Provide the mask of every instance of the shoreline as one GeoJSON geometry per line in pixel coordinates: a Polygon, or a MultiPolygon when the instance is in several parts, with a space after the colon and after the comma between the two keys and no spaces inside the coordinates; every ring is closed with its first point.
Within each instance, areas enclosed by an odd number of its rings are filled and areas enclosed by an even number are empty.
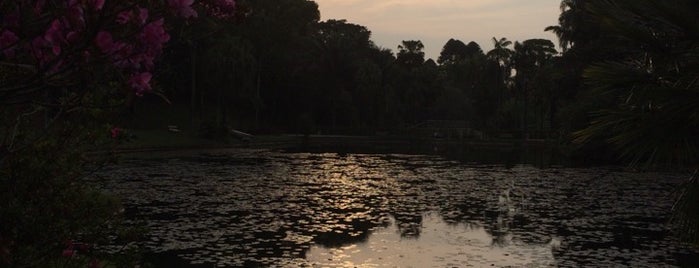
{"type": "Polygon", "coordinates": [[[342,135],[309,135],[283,134],[281,135],[268,135],[255,137],[250,141],[220,142],[212,140],[194,139],[182,144],[153,145],[145,144],[126,144],[111,151],[118,154],[126,154],[171,151],[199,151],[237,149],[241,148],[250,149],[283,149],[299,147],[317,148],[322,147],[361,147],[373,145],[378,146],[394,146],[398,147],[415,146],[464,146],[482,148],[502,149],[521,148],[553,148],[562,146],[549,140],[502,140],[453,140],[434,138],[424,138],[389,136],[364,136],[342,135]]]}

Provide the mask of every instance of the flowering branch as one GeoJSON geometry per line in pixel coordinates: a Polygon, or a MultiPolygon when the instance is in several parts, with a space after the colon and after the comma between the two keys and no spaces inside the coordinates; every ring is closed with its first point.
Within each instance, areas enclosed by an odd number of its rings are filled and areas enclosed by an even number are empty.
{"type": "Polygon", "coordinates": [[[71,77],[78,75],[104,76],[106,72],[120,73],[125,79],[122,83],[138,96],[151,91],[151,79],[157,58],[162,55],[164,46],[170,39],[167,29],[166,21],[172,19],[193,19],[198,17],[197,9],[220,18],[227,18],[232,16],[235,6],[235,0],[204,0],[195,2],[194,0],[110,0],[19,0],[12,3],[0,3],[0,66],[15,66],[24,69],[23,78],[0,83],[0,91],[7,95],[28,93],[20,89],[36,80],[42,85],[59,85],[71,82],[71,77]]]}

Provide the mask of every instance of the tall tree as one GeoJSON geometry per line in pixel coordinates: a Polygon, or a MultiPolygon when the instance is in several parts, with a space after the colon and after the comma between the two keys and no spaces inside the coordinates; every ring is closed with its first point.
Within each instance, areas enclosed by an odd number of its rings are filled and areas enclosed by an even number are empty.
{"type": "Polygon", "coordinates": [[[467,44],[465,49],[465,53],[467,57],[475,57],[483,55],[483,52],[479,44],[473,41],[472,41],[467,44]]]}
{"type": "Polygon", "coordinates": [[[508,47],[512,45],[512,42],[503,37],[497,40],[494,36],[492,39],[494,48],[487,53],[486,55],[489,59],[497,64],[497,74],[496,72],[497,86],[493,90],[498,90],[497,94],[498,98],[497,104],[499,108],[505,99],[504,95],[507,91],[512,70],[512,58],[514,51],[508,47]]]}
{"type": "Polygon", "coordinates": [[[305,88],[299,76],[311,56],[311,43],[313,31],[320,18],[318,6],[314,1],[304,0],[259,0],[257,1],[248,1],[249,8],[241,34],[252,42],[255,48],[255,54],[257,61],[258,82],[257,86],[263,109],[260,113],[260,119],[267,124],[260,128],[276,128],[293,124],[294,121],[288,119],[298,112],[297,105],[288,100],[295,100],[299,90],[305,88]]]}
{"type": "Polygon", "coordinates": [[[496,39],[494,36],[492,39],[494,48],[487,53],[488,58],[496,62],[503,68],[509,68],[510,66],[511,56],[513,55],[514,51],[508,48],[512,43],[512,42],[503,37],[504,38],[496,39]]]}
{"type": "Polygon", "coordinates": [[[528,138],[528,108],[530,93],[537,78],[541,73],[542,67],[549,63],[552,58],[557,52],[554,45],[550,40],[542,39],[530,39],[522,42],[516,42],[514,46],[515,50],[513,61],[514,67],[516,71],[515,82],[515,87],[522,104],[522,110],[520,124],[523,138],[528,138]]]}
{"type": "Polygon", "coordinates": [[[450,39],[443,47],[439,57],[436,63],[443,64],[455,64],[464,61],[467,56],[468,52],[468,48],[461,40],[450,39]]]}
{"type": "MultiPolygon", "coordinates": [[[[348,22],[344,20],[330,20],[318,23],[314,36],[314,46],[317,53],[315,57],[315,67],[311,71],[317,75],[314,79],[321,81],[318,99],[323,103],[320,114],[330,115],[330,123],[333,128],[337,127],[339,123],[352,124],[348,121],[357,121],[353,114],[357,113],[356,108],[353,104],[353,97],[356,85],[356,73],[359,68],[367,66],[362,63],[368,52],[374,45],[370,40],[371,33],[366,27],[348,22]]],[[[365,74],[358,77],[366,78],[365,74]]]]}
{"type": "Polygon", "coordinates": [[[404,40],[401,45],[398,46],[398,50],[396,62],[399,64],[409,68],[413,68],[423,65],[424,61],[425,52],[423,51],[424,47],[423,43],[419,40],[404,40]]]}
{"type": "Polygon", "coordinates": [[[597,38],[599,30],[596,21],[591,19],[591,15],[586,8],[589,3],[595,1],[585,0],[562,0],[560,6],[561,13],[559,17],[559,24],[554,26],[549,26],[545,28],[546,31],[550,31],[556,34],[559,39],[559,43],[564,52],[575,46],[584,46],[591,41],[597,38]]]}

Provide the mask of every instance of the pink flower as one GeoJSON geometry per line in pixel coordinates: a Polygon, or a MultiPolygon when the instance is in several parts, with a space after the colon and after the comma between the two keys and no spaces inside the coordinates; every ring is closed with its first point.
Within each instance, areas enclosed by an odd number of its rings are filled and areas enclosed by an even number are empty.
{"type": "Polygon", "coordinates": [[[119,24],[125,24],[129,22],[132,16],[132,11],[128,10],[130,11],[123,11],[118,14],[115,21],[119,24]]]}
{"type": "Polygon", "coordinates": [[[11,31],[7,30],[4,30],[0,36],[0,48],[6,48],[14,45],[19,39],[15,33],[11,31]]]}
{"type": "Polygon", "coordinates": [[[69,249],[64,249],[62,252],[62,256],[65,257],[71,257],[75,256],[77,252],[75,251],[77,250],[69,249]]]}
{"type": "Polygon", "coordinates": [[[114,45],[113,39],[111,33],[104,31],[99,31],[95,39],[95,43],[98,48],[99,48],[101,52],[106,53],[110,53],[114,51],[115,43],[114,45]]]}
{"type": "Polygon", "coordinates": [[[71,240],[69,240],[65,242],[66,247],[62,252],[62,256],[65,257],[72,257],[76,255],[77,253],[77,252],[74,247],[73,241],[71,240]]]}
{"type": "Polygon", "coordinates": [[[59,55],[61,52],[61,48],[60,43],[64,41],[62,30],[62,26],[59,20],[54,20],[46,31],[43,38],[51,48],[54,55],[59,55]]]}
{"type": "Polygon", "coordinates": [[[48,62],[52,59],[51,55],[44,52],[45,47],[46,48],[51,47],[51,44],[45,40],[45,39],[40,36],[33,39],[30,46],[30,49],[33,55],[42,65],[48,62]]]}
{"type": "Polygon", "coordinates": [[[80,38],[80,33],[75,31],[71,31],[66,35],[66,39],[69,43],[73,44],[78,42],[80,38]]]}
{"type": "Polygon", "coordinates": [[[235,1],[233,0],[217,0],[216,3],[216,5],[220,8],[229,10],[229,11],[235,8],[235,1]]]}
{"type": "Polygon", "coordinates": [[[137,14],[134,15],[134,11],[132,10],[123,11],[118,14],[115,21],[119,24],[125,24],[130,22],[131,20],[138,19],[138,21],[139,25],[143,25],[146,23],[149,16],[149,10],[146,8],[138,8],[137,14]]]}
{"type": "Polygon", "coordinates": [[[95,44],[100,51],[105,54],[113,54],[123,50],[127,45],[121,42],[114,42],[111,33],[104,31],[100,31],[95,38],[95,44]]]}
{"type": "Polygon", "coordinates": [[[105,0],[89,0],[89,3],[92,8],[97,11],[101,10],[103,7],[105,3],[105,0]]]}
{"type": "Polygon", "coordinates": [[[64,24],[67,25],[72,26],[72,28],[76,28],[81,29],[85,28],[86,24],[85,20],[84,11],[82,7],[78,5],[72,5],[68,8],[64,24]]]}
{"type": "Polygon", "coordinates": [[[44,35],[44,39],[50,42],[56,42],[60,40],[61,38],[61,30],[62,26],[59,20],[53,20],[50,25],[50,26],[46,31],[44,35]]]}
{"type": "Polygon", "coordinates": [[[150,53],[150,55],[157,56],[162,52],[163,44],[169,41],[170,37],[165,30],[163,26],[163,19],[159,19],[161,20],[154,21],[150,23],[143,28],[143,32],[140,34],[140,38],[146,48],[150,53]]]}
{"type": "Polygon", "coordinates": [[[184,18],[196,17],[198,16],[197,12],[190,6],[193,4],[193,0],[168,0],[168,5],[169,3],[170,8],[172,8],[176,15],[180,16],[184,18]]]}
{"type": "Polygon", "coordinates": [[[150,81],[152,77],[152,74],[148,72],[144,72],[142,73],[136,74],[131,77],[128,82],[129,86],[131,86],[131,88],[135,90],[136,94],[137,95],[142,97],[143,93],[151,90],[150,81]]]}
{"type": "Polygon", "coordinates": [[[119,137],[123,130],[121,128],[117,127],[114,127],[110,129],[110,133],[112,138],[115,139],[119,137]]]}
{"type": "Polygon", "coordinates": [[[149,10],[145,8],[139,8],[138,16],[140,20],[140,24],[142,25],[146,23],[149,16],[149,10]]]}
{"type": "Polygon", "coordinates": [[[37,0],[35,4],[34,9],[35,14],[41,14],[41,13],[46,2],[46,0],[37,0]]]}
{"type": "Polygon", "coordinates": [[[5,57],[10,58],[14,57],[15,53],[13,48],[19,39],[16,34],[8,30],[4,30],[0,35],[0,50],[4,55],[5,57]]]}

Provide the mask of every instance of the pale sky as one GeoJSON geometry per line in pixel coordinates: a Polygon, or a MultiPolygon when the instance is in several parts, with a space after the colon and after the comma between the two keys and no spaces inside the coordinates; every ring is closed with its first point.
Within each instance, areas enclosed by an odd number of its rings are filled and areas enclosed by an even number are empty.
{"type": "Polygon", "coordinates": [[[556,25],[558,20],[560,0],[315,0],[319,6],[322,20],[335,19],[345,19],[349,22],[365,26],[372,32],[372,39],[378,46],[391,49],[395,53],[401,40],[421,40],[425,47],[426,57],[436,60],[443,46],[451,37],[467,43],[471,41],[477,42],[485,52],[493,48],[492,37],[505,37],[514,42],[534,38],[544,38],[559,43],[552,32],[544,32],[544,28],[551,25],[556,25]]]}

